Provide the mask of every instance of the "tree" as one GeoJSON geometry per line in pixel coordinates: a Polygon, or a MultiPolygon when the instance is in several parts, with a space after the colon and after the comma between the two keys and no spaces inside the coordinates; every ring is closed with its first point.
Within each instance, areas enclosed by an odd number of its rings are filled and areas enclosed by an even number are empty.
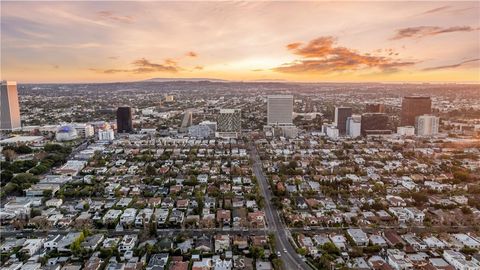
{"type": "Polygon", "coordinates": [[[465,206],[464,205],[461,209],[462,213],[466,215],[471,215],[473,213],[471,209],[469,207],[465,206]]]}
{"type": "Polygon", "coordinates": [[[154,167],[150,165],[149,164],[146,168],[146,174],[150,176],[152,176],[156,174],[156,170],[155,167],[154,167]]]}
{"type": "Polygon", "coordinates": [[[47,198],[47,199],[52,197],[52,192],[53,194],[52,190],[44,190],[43,193],[43,197],[47,198]]]}
{"type": "Polygon", "coordinates": [[[14,160],[16,156],[17,156],[15,151],[11,149],[5,149],[7,150],[3,150],[2,152],[5,157],[6,161],[10,161],[14,160]]]}
{"type": "Polygon", "coordinates": [[[328,242],[323,245],[322,248],[326,253],[334,255],[340,255],[340,251],[332,242],[328,242]]]}
{"type": "Polygon", "coordinates": [[[23,145],[21,145],[16,148],[16,152],[20,154],[29,154],[33,152],[33,151],[29,146],[23,145]]]}
{"type": "Polygon", "coordinates": [[[262,247],[254,246],[253,245],[250,249],[250,252],[254,258],[258,259],[260,258],[264,258],[265,255],[264,250],[262,247]]]}
{"type": "Polygon", "coordinates": [[[21,185],[25,183],[31,184],[32,183],[36,183],[38,180],[39,179],[32,174],[30,173],[20,173],[11,179],[11,182],[21,185]]]}
{"type": "Polygon", "coordinates": [[[6,183],[10,181],[13,177],[13,172],[12,172],[8,170],[5,170],[1,172],[0,179],[2,183],[6,183]]]}

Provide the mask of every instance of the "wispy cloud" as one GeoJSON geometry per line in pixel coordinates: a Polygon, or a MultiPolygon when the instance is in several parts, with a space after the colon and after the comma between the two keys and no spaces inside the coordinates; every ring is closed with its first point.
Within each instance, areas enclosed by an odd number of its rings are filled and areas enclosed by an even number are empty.
{"type": "Polygon", "coordinates": [[[446,5],[447,6],[442,6],[437,8],[431,9],[421,13],[418,15],[424,15],[428,14],[437,13],[443,11],[444,11],[450,8],[450,6],[446,5]]]}
{"type": "Polygon", "coordinates": [[[101,11],[97,12],[98,19],[105,20],[115,22],[125,23],[127,24],[131,24],[135,22],[135,17],[127,15],[117,15],[110,11],[101,11]]]}
{"type": "Polygon", "coordinates": [[[287,73],[327,73],[341,71],[352,71],[367,68],[375,68],[379,69],[383,72],[396,72],[401,67],[410,66],[415,64],[415,62],[409,61],[400,61],[384,56],[376,56],[368,54],[363,54],[345,47],[335,46],[336,41],[335,37],[327,36],[312,40],[306,44],[299,42],[288,44],[287,49],[302,58],[293,62],[282,65],[273,69],[275,71],[287,73]]]}
{"type": "Polygon", "coordinates": [[[469,26],[455,26],[449,27],[443,28],[445,27],[431,26],[420,26],[414,27],[403,28],[396,30],[396,34],[390,39],[397,40],[407,38],[415,38],[417,39],[429,36],[433,36],[441,34],[457,32],[470,32],[479,30],[480,28],[476,28],[469,26]]]}
{"type": "Polygon", "coordinates": [[[90,68],[89,70],[94,72],[107,74],[126,73],[132,73],[137,74],[157,72],[173,73],[177,73],[181,69],[176,62],[170,59],[166,59],[163,64],[155,63],[150,61],[145,58],[142,58],[135,60],[131,64],[135,67],[131,69],[104,69],[90,68]]]}
{"type": "MultiPolygon", "coordinates": [[[[479,62],[480,60],[480,58],[478,58],[474,59],[466,60],[456,64],[446,65],[433,67],[425,68],[424,67],[423,71],[432,71],[439,70],[456,68],[464,66],[471,63],[479,62]]],[[[480,66],[477,65],[477,67],[480,67],[480,66]]]]}

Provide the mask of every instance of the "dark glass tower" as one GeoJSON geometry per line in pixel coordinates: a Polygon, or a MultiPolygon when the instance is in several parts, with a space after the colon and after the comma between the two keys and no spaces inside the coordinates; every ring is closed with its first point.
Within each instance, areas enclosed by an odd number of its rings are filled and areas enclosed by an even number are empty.
{"type": "Polygon", "coordinates": [[[401,126],[415,126],[415,118],[422,115],[427,114],[431,114],[431,97],[411,96],[409,97],[404,97],[402,101],[401,122],[401,126]]]}
{"type": "Polygon", "coordinates": [[[132,116],[132,111],[131,107],[118,107],[117,112],[117,132],[120,133],[128,133],[133,131],[132,116]]]}

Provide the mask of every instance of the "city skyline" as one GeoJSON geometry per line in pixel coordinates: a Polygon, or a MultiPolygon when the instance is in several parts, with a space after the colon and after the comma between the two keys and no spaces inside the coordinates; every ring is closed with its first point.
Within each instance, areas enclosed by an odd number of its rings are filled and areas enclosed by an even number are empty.
{"type": "Polygon", "coordinates": [[[408,6],[398,2],[280,2],[226,2],[216,3],[200,2],[192,3],[152,2],[53,2],[49,5],[33,2],[3,2],[1,14],[2,26],[2,79],[36,83],[45,82],[102,82],[135,81],[158,77],[169,78],[213,78],[238,81],[261,80],[274,80],[318,82],[480,82],[479,2],[410,2],[408,6]]]}

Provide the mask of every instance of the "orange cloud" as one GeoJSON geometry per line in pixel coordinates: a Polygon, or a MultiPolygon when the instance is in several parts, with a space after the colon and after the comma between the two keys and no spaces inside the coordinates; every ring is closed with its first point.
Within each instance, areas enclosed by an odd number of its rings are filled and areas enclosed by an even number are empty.
{"type": "Polygon", "coordinates": [[[178,72],[178,69],[175,61],[171,60],[167,62],[168,58],[165,64],[166,65],[153,63],[148,60],[144,58],[142,58],[132,62],[132,64],[138,67],[134,69],[133,72],[138,73],[159,72],[167,72],[174,73],[178,72]]]}
{"type": "Polygon", "coordinates": [[[417,39],[429,36],[433,36],[446,33],[459,32],[470,32],[479,30],[480,28],[475,28],[468,26],[457,26],[444,28],[435,26],[420,26],[416,27],[411,27],[399,29],[396,32],[395,36],[390,39],[397,40],[407,38],[417,38],[417,39]]]}
{"type": "Polygon", "coordinates": [[[92,68],[88,69],[99,73],[109,74],[122,73],[132,73],[139,74],[143,73],[160,72],[174,73],[178,72],[180,68],[179,68],[174,60],[168,59],[165,60],[165,64],[154,63],[144,58],[139,59],[135,60],[131,64],[136,67],[132,69],[100,69],[92,68]]]}
{"type": "MultiPolygon", "coordinates": [[[[288,44],[286,48],[295,54],[301,56],[302,58],[293,62],[282,65],[273,69],[274,71],[288,73],[328,73],[332,72],[357,70],[367,68],[377,68],[384,72],[395,72],[401,67],[413,65],[416,62],[406,61],[399,61],[383,56],[373,56],[369,54],[362,54],[345,47],[338,47],[334,46],[336,42],[336,38],[329,36],[313,39],[305,45],[301,42],[288,44]]],[[[387,52],[392,52],[388,48],[387,52]]]]}

